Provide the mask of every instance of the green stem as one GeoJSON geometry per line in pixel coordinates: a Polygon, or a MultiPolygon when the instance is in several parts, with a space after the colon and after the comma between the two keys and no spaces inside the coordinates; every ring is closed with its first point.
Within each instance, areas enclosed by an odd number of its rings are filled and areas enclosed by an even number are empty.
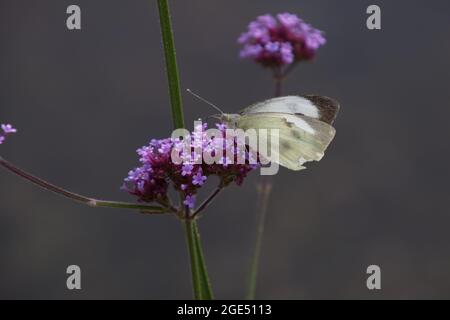
{"type": "Polygon", "coordinates": [[[158,5],[160,21],[161,32],[164,51],[170,98],[172,111],[173,123],[175,128],[184,128],[184,118],[179,76],[173,32],[168,2],[167,0],[158,0],[158,5]]]}
{"type": "Polygon", "coordinates": [[[285,74],[284,75],[281,68],[278,68],[274,70],[274,76],[273,76],[275,83],[275,87],[274,96],[276,97],[280,97],[282,94],[282,83],[284,78],[287,73],[285,74]]]}
{"type": "Polygon", "coordinates": [[[246,298],[248,300],[254,300],[256,293],[256,288],[258,271],[263,239],[269,200],[272,187],[272,184],[268,176],[264,176],[258,188],[259,198],[259,212],[257,224],[257,230],[255,244],[253,254],[251,261],[250,269],[247,287],[246,298]]]}
{"type": "MultiPolygon", "coordinates": [[[[272,188],[272,183],[269,176],[263,177],[258,186],[259,201],[257,223],[256,238],[253,251],[248,278],[246,295],[246,299],[251,300],[255,300],[257,279],[260,257],[262,249],[262,245],[267,213],[268,209],[269,200],[272,188]]],[[[294,65],[283,72],[281,68],[274,69],[273,77],[275,86],[274,89],[274,96],[279,98],[282,94],[282,86],[284,78],[292,71],[294,65]]]]}
{"type": "Polygon", "coordinates": [[[194,223],[193,225],[194,231],[194,238],[196,241],[196,245],[198,257],[199,261],[200,273],[202,277],[202,291],[204,295],[204,299],[212,300],[213,298],[213,294],[211,285],[208,273],[206,268],[206,264],[200,240],[201,238],[199,233],[198,224],[193,219],[194,223]]]}
{"type": "Polygon", "coordinates": [[[188,249],[190,253],[191,269],[192,276],[193,282],[193,286],[194,296],[196,300],[213,300],[213,295],[208,275],[201,245],[200,240],[200,236],[198,232],[198,228],[197,224],[195,220],[189,219],[184,220],[187,241],[188,249]]]}
{"type": "Polygon", "coordinates": [[[191,270],[193,285],[194,298],[197,300],[203,300],[202,297],[203,296],[201,288],[201,282],[202,284],[200,273],[199,265],[198,261],[199,261],[197,253],[196,244],[194,237],[194,232],[192,224],[194,221],[187,219],[184,221],[186,238],[188,249],[190,256],[191,270]]]}
{"type": "Polygon", "coordinates": [[[140,210],[146,213],[165,213],[170,211],[170,208],[166,208],[158,206],[154,206],[148,205],[123,202],[100,200],[77,194],[50,183],[23,170],[11,163],[0,157],[0,166],[40,187],[45,190],[49,191],[75,201],[94,207],[99,207],[120,208],[140,210]]]}
{"type": "MultiPolygon", "coordinates": [[[[174,128],[184,128],[184,121],[183,108],[181,96],[179,75],[176,57],[172,25],[170,15],[168,0],[158,0],[158,6],[161,30],[162,40],[164,51],[170,98],[174,128]]],[[[186,217],[185,224],[185,230],[190,259],[194,292],[195,299],[212,299],[213,296],[209,282],[209,279],[203,254],[198,228],[195,220],[186,217]]]]}
{"type": "Polygon", "coordinates": [[[174,210],[169,208],[164,208],[157,206],[152,206],[140,204],[129,203],[125,202],[109,201],[102,200],[92,199],[89,204],[90,206],[97,207],[116,208],[129,209],[133,209],[142,211],[144,213],[166,213],[172,210],[174,210]]]}
{"type": "Polygon", "coordinates": [[[223,189],[223,185],[219,185],[207,199],[201,204],[191,216],[192,219],[196,218],[202,211],[206,209],[217,196],[223,189]]]}
{"type": "Polygon", "coordinates": [[[275,77],[275,92],[274,96],[276,97],[280,97],[282,94],[282,78],[277,77],[276,79],[275,77]]]}

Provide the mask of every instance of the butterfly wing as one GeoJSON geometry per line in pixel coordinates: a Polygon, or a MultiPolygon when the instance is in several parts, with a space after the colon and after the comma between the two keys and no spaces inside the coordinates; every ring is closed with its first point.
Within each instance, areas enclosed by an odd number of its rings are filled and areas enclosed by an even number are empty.
{"type": "Polygon", "coordinates": [[[259,129],[267,129],[269,133],[266,137],[258,134],[259,142],[267,144],[267,155],[261,155],[269,160],[278,162],[281,165],[289,169],[298,171],[304,169],[303,164],[310,161],[318,161],[322,159],[325,151],[335,135],[335,130],[331,125],[316,119],[300,115],[296,115],[287,113],[271,112],[266,113],[249,113],[238,118],[236,122],[238,128],[245,130],[254,129],[259,133],[259,129]],[[271,130],[278,129],[279,135],[278,141],[271,138],[271,130]],[[272,150],[276,151],[272,154],[272,150]]]}
{"type": "Polygon", "coordinates": [[[297,114],[320,120],[329,124],[332,124],[336,117],[340,107],[337,101],[328,97],[316,95],[306,95],[302,96],[287,96],[270,99],[250,106],[240,112],[241,115],[276,112],[282,113],[297,114]]]}

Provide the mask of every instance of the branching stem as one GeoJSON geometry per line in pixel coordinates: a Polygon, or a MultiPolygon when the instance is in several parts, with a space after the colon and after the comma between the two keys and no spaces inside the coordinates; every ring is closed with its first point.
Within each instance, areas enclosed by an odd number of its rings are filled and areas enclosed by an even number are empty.
{"type": "Polygon", "coordinates": [[[74,201],[82,203],[92,207],[98,207],[119,208],[139,210],[148,213],[168,213],[172,208],[139,204],[123,202],[101,200],[88,197],[72,192],[48,182],[25,171],[13,164],[0,157],[0,165],[11,172],[44,189],[52,192],[74,201]]]}

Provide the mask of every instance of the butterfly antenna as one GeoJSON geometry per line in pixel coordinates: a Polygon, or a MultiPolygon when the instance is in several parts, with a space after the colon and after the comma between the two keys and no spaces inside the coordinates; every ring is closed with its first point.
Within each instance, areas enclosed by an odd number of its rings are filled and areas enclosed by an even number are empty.
{"type": "Polygon", "coordinates": [[[218,111],[222,114],[224,114],[224,112],[218,107],[209,101],[203,98],[189,89],[187,89],[188,94],[189,93],[198,99],[205,103],[209,105],[218,111]]]}

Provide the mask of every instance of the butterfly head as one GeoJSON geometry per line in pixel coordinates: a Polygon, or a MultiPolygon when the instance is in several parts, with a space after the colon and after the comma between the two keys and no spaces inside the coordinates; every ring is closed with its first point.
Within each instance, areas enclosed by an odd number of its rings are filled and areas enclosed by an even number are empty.
{"type": "Polygon", "coordinates": [[[237,126],[237,121],[240,116],[239,114],[233,114],[221,113],[223,114],[218,114],[214,116],[212,116],[216,118],[222,122],[226,123],[229,127],[234,128],[238,127],[237,126]]]}

